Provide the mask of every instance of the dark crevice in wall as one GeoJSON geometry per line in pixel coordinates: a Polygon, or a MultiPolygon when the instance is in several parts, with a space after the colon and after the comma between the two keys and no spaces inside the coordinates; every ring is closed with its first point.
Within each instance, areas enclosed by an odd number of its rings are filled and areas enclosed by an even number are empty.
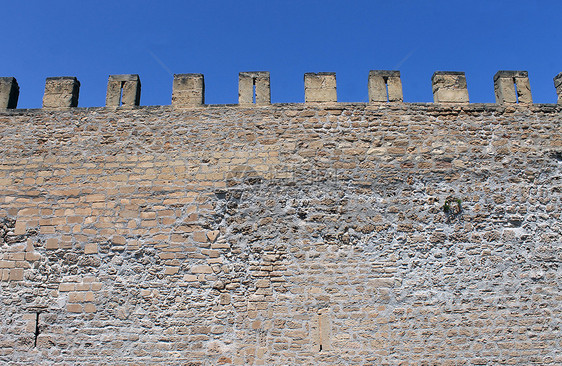
{"type": "Polygon", "coordinates": [[[42,312],[37,312],[36,314],[35,325],[34,342],[34,348],[38,347],[37,346],[38,337],[40,333],[39,324],[39,317],[41,313],[42,312]]]}

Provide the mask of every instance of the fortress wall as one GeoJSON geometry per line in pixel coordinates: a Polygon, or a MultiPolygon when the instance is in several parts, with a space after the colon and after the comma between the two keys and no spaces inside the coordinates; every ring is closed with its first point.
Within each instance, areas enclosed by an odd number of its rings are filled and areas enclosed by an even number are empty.
{"type": "Polygon", "coordinates": [[[561,183],[562,152],[561,105],[404,104],[329,104],[275,104],[264,107],[212,106],[180,110],[172,107],[86,108],[0,111],[0,360],[12,364],[50,364],[291,365],[560,364],[562,296],[561,183]]]}

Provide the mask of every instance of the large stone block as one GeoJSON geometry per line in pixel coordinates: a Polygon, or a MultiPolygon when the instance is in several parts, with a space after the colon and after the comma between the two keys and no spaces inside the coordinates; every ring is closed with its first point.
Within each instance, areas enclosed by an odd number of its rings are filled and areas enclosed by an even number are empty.
{"type": "Polygon", "coordinates": [[[436,71],[432,77],[432,86],[435,103],[468,103],[469,99],[465,74],[464,72],[436,71]]]}
{"type": "Polygon", "coordinates": [[[498,71],[494,76],[494,87],[496,98],[496,103],[501,104],[528,103],[532,103],[532,98],[529,80],[527,71],[507,71],[498,71]]]}
{"type": "Polygon", "coordinates": [[[239,104],[246,104],[267,105],[271,103],[270,84],[270,73],[265,71],[258,72],[239,72],[239,104]]]}
{"type": "Polygon", "coordinates": [[[316,102],[337,102],[336,79],[336,74],[329,72],[324,72],[320,73],[307,73],[304,75],[305,91],[305,103],[316,102]]]}
{"type": "Polygon", "coordinates": [[[186,108],[199,106],[203,105],[205,101],[204,98],[205,87],[203,74],[174,74],[172,100],[172,106],[178,108],[186,108]]]}
{"type": "Polygon", "coordinates": [[[561,71],[554,79],[554,86],[555,86],[558,97],[558,104],[562,104],[562,73],[561,71]]]}
{"type": "Polygon", "coordinates": [[[106,107],[131,107],[138,106],[140,103],[141,85],[139,75],[133,74],[125,74],[121,75],[110,75],[108,81],[106,100],[106,107]]]}
{"type": "Polygon", "coordinates": [[[403,102],[403,97],[402,86],[399,71],[391,70],[371,70],[369,73],[368,85],[369,99],[369,103],[378,102],[403,102]]]}
{"type": "Polygon", "coordinates": [[[13,109],[17,107],[18,98],[19,96],[19,87],[17,81],[14,77],[0,77],[0,108],[6,108],[13,109]]]}
{"type": "Polygon", "coordinates": [[[50,77],[46,79],[44,98],[43,96],[43,107],[50,109],[62,109],[66,108],[77,107],[78,103],[80,83],[76,77],[50,77]]]}

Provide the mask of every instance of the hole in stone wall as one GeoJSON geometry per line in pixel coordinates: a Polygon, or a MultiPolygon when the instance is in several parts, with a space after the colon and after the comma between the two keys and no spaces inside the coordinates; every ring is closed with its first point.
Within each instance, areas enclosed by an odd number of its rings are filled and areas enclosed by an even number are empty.
{"type": "Polygon", "coordinates": [[[256,80],[254,77],[253,82],[253,89],[252,93],[253,97],[253,101],[252,99],[253,104],[256,104],[256,80]]]}
{"type": "Polygon", "coordinates": [[[513,78],[513,82],[515,93],[515,100],[517,104],[519,103],[518,92],[517,88],[517,84],[515,78],[513,78]]]}
{"type": "Polygon", "coordinates": [[[388,79],[389,78],[384,78],[384,80],[386,91],[386,101],[388,102],[390,101],[389,96],[388,79]]]}
{"type": "Polygon", "coordinates": [[[37,343],[38,337],[40,333],[39,324],[39,317],[41,313],[42,312],[36,312],[35,326],[34,341],[34,345],[35,349],[37,347],[37,343]]]}
{"type": "Polygon", "coordinates": [[[119,101],[118,106],[122,106],[122,99],[123,95],[124,85],[125,82],[124,81],[120,83],[120,84],[119,101]]]}

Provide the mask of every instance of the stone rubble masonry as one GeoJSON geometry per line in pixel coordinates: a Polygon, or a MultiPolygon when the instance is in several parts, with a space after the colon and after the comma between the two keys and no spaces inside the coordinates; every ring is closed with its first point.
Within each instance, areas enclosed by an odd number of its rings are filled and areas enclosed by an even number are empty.
{"type": "Polygon", "coordinates": [[[14,77],[0,77],[0,109],[5,109],[7,108],[12,109],[16,109],[19,95],[19,87],[17,81],[14,77]]]}
{"type": "Polygon", "coordinates": [[[336,74],[332,72],[323,72],[319,73],[305,73],[304,77],[305,97],[305,103],[333,103],[337,102],[336,78],[336,74]]]}
{"type": "Polygon", "coordinates": [[[239,72],[239,104],[244,105],[250,104],[263,105],[267,105],[271,104],[270,81],[270,73],[266,71],[261,71],[257,72],[239,72]]]}
{"type": "Polygon", "coordinates": [[[140,102],[141,86],[139,75],[133,74],[124,74],[120,75],[110,75],[108,81],[106,99],[106,107],[118,107],[129,108],[139,106],[140,102]]]}
{"type": "Polygon", "coordinates": [[[561,71],[554,79],[554,86],[555,86],[558,98],[557,102],[559,103],[557,104],[562,104],[562,73],[561,71]]]}
{"type": "Polygon", "coordinates": [[[562,365],[560,325],[562,321],[562,194],[562,104],[369,103],[295,103],[256,107],[252,105],[206,105],[191,109],[172,106],[141,106],[133,108],[0,109],[0,364],[19,365],[324,365],[562,365]]]}
{"type": "Polygon", "coordinates": [[[172,106],[176,108],[182,108],[197,107],[203,105],[205,102],[205,91],[204,74],[174,74],[172,98],[172,106]]]}
{"type": "Polygon", "coordinates": [[[529,80],[527,71],[498,71],[494,76],[494,87],[496,98],[496,103],[501,104],[511,104],[518,103],[527,104],[532,103],[532,98],[529,80]]]}
{"type": "Polygon", "coordinates": [[[442,71],[436,71],[432,77],[432,85],[434,100],[435,103],[469,103],[469,99],[465,74],[464,72],[442,71]]]}
{"type": "Polygon", "coordinates": [[[369,101],[370,103],[377,102],[403,102],[403,97],[402,86],[400,76],[400,71],[386,70],[371,70],[369,73],[368,85],[369,101]]]}
{"type": "Polygon", "coordinates": [[[50,77],[46,79],[44,98],[43,96],[43,108],[50,109],[64,109],[78,106],[79,91],[80,85],[79,81],[74,77],[50,77]]]}

